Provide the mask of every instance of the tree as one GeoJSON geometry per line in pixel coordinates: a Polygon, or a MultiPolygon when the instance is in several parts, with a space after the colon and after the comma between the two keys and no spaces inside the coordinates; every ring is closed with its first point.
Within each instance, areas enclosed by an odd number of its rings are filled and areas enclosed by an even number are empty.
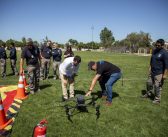
{"type": "Polygon", "coordinates": [[[6,47],[10,47],[11,43],[15,43],[16,42],[12,39],[10,39],[6,41],[6,47]]]}
{"type": "Polygon", "coordinates": [[[133,32],[127,35],[125,42],[126,40],[128,44],[129,43],[130,43],[129,45],[131,52],[137,52],[138,48],[141,47],[148,47],[152,44],[150,44],[152,40],[150,35],[148,34],[150,33],[146,33],[142,31],[138,32],[140,33],[134,32],[133,32]]]}
{"type": "Polygon", "coordinates": [[[5,42],[1,40],[0,41],[0,46],[4,46],[5,44],[5,42]]]}
{"type": "Polygon", "coordinates": [[[26,46],[22,43],[24,42],[19,41],[15,41],[15,46],[18,47],[23,47],[26,46]]]}
{"type": "Polygon", "coordinates": [[[39,47],[40,43],[39,45],[38,41],[33,41],[33,44],[39,47]]]}
{"type": "Polygon", "coordinates": [[[68,41],[72,46],[76,47],[78,45],[78,41],[73,39],[69,39],[69,41],[68,41]]]}
{"type": "Polygon", "coordinates": [[[101,29],[100,38],[101,42],[103,47],[108,48],[106,47],[111,47],[113,42],[115,41],[115,39],[110,29],[109,31],[106,26],[102,31],[101,29]]]}
{"type": "Polygon", "coordinates": [[[24,37],[22,37],[22,41],[23,45],[26,45],[26,38],[24,37]]]}
{"type": "Polygon", "coordinates": [[[150,34],[149,33],[145,33],[141,31],[140,31],[139,35],[140,35],[139,47],[150,47],[151,45],[152,40],[150,34]]]}

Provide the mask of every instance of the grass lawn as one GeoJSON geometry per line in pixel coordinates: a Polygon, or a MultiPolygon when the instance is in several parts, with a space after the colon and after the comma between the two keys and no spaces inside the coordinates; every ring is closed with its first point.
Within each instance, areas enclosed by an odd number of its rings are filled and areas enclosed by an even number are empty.
{"type": "MultiPolygon", "coordinates": [[[[94,76],[94,72],[87,71],[87,65],[88,61],[93,60],[97,61],[100,60],[105,60],[113,63],[119,66],[122,70],[124,78],[124,83],[123,87],[120,79],[113,87],[114,93],[113,103],[111,107],[106,107],[104,104],[105,102],[99,98],[96,103],[100,105],[100,118],[96,121],[96,115],[92,114],[84,113],[80,113],[72,117],[73,124],[67,119],[66,114],[64,108],[59,107],[62,94],[61,86],[61,82],[58,80],[53,80],[52,78],[40,82],[41,87],[41,91],[33,95],[29,95],[28,99],[24,101],[19,112],[13,127],[13,130],[10,137],[31,137],[34,127],[38,122],[44,118],[48,119],[47,137],[168,137],[168,100],[167,102],[168,94],[168,83],[166,80],[163,88],[161,104],[157,105],[152,104],[152,100],[148,99],[141,99],[140,97],[143,90],[145,90],[145,85],[147,77],[148,71],[149,61],[150,57],[145,57],[133,55],[120,54],[97,52],[77,52],[74,54],[82,56],[82,62],[79,71],[77,78],[76,76],[75,91],[78,94],[84,94],[88,89],[90,85],[92,77],[94,76]]],[[[0,79],[0,84],[2,85],[17,84],[19,79],[14,76],[8,76],[5,80],[0,79]]],[[[93,92],[96,94],[101,91],[98,82],[93,92]]],[[[89,112],[95,113],[95,110],[91,108],[88,108],[89,112]]],[[[8,61],[7,73],[10,73],[9,63],[8,61]]],[[[52,76],[52,68],[49,75],[52,76]]]]}

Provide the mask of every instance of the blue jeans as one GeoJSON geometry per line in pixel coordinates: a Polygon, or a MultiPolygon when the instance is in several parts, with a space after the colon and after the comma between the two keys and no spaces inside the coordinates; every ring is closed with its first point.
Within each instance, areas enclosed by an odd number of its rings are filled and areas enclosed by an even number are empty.
{"type": "MultiPolygon", "coordinates": [[[[107,101],[112,102],[112,87],[115,82],[121,78],[121,73],[120,72],[118,73],[111,74],[110,78],[108,80],[105,84],[107,99],[107,101]]],[[[105,93],[104,94],[105,96],[105,93]]]]}

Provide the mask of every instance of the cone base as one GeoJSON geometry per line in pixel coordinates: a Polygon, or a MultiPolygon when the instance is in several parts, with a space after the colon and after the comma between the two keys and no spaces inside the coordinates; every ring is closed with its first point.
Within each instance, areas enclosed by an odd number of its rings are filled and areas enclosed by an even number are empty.
{"type": "Polygon", "coordinates": [[[6,122],[6,123],[1,126],[0,125],[0,130],[4,129],[4,128],[14,120],[10,119],[6,122]]]}
{"type": "Polygon", "coordinates": [[[15,96],[15,99],[19,99],[23,100],[28,98],[28,95],[27,95],[23,97],[19,97],[15,96]]]}

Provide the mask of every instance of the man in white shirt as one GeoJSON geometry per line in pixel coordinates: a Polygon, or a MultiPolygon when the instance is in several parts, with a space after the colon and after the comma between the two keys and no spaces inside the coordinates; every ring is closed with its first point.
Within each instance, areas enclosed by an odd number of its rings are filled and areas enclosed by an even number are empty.
{"type": "Polygon", "coordinates": [[[63,99],[66,100],[68,99],[67,86],[69,83],[69,97],[72,98],[74,97],[74,78],[76,75],[78,71],[81,60],[81,57],[80,56],[76,56],[74,57],[70,57],[65,59],[61,64],[59,68],[60,75],[62,84],[63,95],[63,99]]]}

